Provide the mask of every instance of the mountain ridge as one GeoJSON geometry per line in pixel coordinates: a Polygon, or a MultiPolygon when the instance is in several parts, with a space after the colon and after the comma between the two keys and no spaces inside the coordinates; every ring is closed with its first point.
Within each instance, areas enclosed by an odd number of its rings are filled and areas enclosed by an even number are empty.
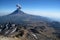
{"type": "Polygon", "coordinates": [[[25,21],[29,20],[27,21],[49,21],[49,19],[41,16],[30,15],[30,14],[25,13],[19,9],[16,9],[15,11],[8,15],[7,15],[0,17],[1,21],[0,19],[0,24],[2,22],[3,24],[3,21],[7,22],[5,21],[10,21],[11,22],[12,21],[13,23],[14,19],[16,23],[17,22],[20,20],[23,21],[27,20],[25,21]],[[4,19],[6,20],[3,20],[4,19]]]}

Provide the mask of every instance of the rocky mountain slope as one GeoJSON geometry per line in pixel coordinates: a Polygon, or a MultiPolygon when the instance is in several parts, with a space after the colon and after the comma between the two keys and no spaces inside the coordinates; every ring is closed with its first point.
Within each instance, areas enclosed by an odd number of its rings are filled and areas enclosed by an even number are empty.
{"type": "Polygon", "coordinates": [[[51,19],[44,17],[31,15],[25,13],[19,9],[18,9],[16,10],[10,14],[5,16],[1,16],[0,19],[0,40],[6,40],[4,39],[9,40],[59,40],[60,38],[60,30],[59,32],[60,28],[60,22],[57,22],[53,21],[55,22],[51,21],[49,20],[51,19]],[[59,29],[58,30],[58,28],[59,28],[59,29]]]}

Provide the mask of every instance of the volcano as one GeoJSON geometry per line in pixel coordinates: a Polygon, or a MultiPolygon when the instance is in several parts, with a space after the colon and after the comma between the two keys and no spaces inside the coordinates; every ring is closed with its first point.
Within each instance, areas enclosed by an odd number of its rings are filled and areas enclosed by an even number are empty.
{"type": "Polygon", "coordinates": [[[48,18],[40,16],[31,15],[26,13],[22,11],[20,10],[22,9],[16,9],[15,11],[8,15],[2,16],[0,18],[0,23],[4,24],[2,23],[8,23],[8,22],[12,23],[16,23],[19,24],[25,22],[25,23],[28,22],[28,23],[31,22],[35,22],[39,21],[37,22],[42,21],[48,22],[50,20],[48,18]]]}
{"type": "MultiPolygon", "coordinates": [[[[6,37],[7,38],[8,35],[8,38],[10,39],[11,38],[11,40],[12,40],[12,38],[15,39],[15,38],[18,38],[18,40],[22,39],[21,40],[59,40],[60,37],[60,23],[55,21],[51,21],[51,19],[45,17],[42,17],[42,16],[31,15],[26,13],[21,10],[21,7],[19,5],[17,5],[17,9],[8,15],[5,15],[5,16],[0,16],[0,23],[1,25],[0,25],[0,35],[3,35],[3,37],[6,37]],[[11,38],[11,37],[13,37],[11,38]],[[16,37],[14,38],[14,37],[16,37]],[[58,28],[59,28],[59,29],[58,28]],[[10,38],[9,37],[10,37],[10,38]]],[[[3,40],[4,40],[4,39],[3,40]]],[[[17,39],[16,40],[17,40],[17,39]]]]}

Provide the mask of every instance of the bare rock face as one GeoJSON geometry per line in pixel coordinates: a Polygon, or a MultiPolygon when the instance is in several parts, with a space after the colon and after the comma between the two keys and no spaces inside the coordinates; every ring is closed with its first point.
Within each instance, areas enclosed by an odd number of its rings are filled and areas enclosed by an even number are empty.
{"type": "Polygon", "coordinates": [[[37,26],[36,22],[34,26],[33,24],[35,23],[30,24],[28,27],[21,25],[11,24],[9,23],[4,25],[6,26],[1,25],[3,26],[0,26],[0,31],[1,29],[0,34],[0,40],[5,40],[3,39],[10,40],[59,40],[56,36],[56,35],[51,34],[56,31],[52,28],[50,26],[49,28],[47,24],[43,22],[43,24],[42,25],[38,24],[37,26]],[[30,27],[31,26],[33,27],[30,27]],[[25,29],[25,27],[26,27],[26,28],[25,29]]]}
{"type": "Polygon", "coordinates": [[[0,36],[0,40],[22,40],[16,37],[12,38],[13,37],[8,37],[0,36]]]}

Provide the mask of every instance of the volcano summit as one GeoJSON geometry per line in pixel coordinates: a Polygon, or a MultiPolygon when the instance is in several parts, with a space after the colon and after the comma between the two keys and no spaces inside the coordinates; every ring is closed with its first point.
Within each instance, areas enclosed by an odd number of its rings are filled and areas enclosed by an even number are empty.
{"type": "Polygon", "coordinates": [[[16,4],[17,8],[15,11],[8,15],[2,16],[0,18],[0,23],[4,24],[2,23],[9,23],[7,22],[14,23],[21,24],[19,23],[23,22],[21,23],[26,22],[24,23],[29,22],[38,22],[36,21],[40,22],[38,21],[43,21],[47,22],[50,21],[48,18],[40,16],[31,15],[26,13],[22,11],[21,12],[21,8],[18,4],[17,6],[16,4]]]}

